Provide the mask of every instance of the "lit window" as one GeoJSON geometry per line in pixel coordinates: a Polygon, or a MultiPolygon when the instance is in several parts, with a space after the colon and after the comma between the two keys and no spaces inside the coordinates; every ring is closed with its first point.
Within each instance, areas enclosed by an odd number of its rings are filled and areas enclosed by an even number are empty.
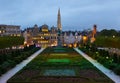
{"type": "Polygon", "coordinates": [[[20,36],[20,34],[17,34],[17,36],[20,36]]]}

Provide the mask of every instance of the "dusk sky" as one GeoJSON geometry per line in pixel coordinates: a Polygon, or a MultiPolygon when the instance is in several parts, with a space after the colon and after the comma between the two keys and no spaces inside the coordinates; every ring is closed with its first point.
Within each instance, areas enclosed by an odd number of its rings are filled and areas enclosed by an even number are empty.
{"type": "Polygon", "coordinates": [[[98,30],[107,29],[113,29],[120,30],[120,0],[0,0],[0,24],[15,25],[20,25],[21,27],[21,29],[25,29],[25,28],[34,26],[36,24],[39,26],[46,24],[50,27],[54,25],[55,27],[57,24],[57,16],[58,10],[60,7],[61,13],[61,18],[62,26],[63,30],[77,30],[92,29],[92,28],[95,23],[98,27],[98,30]]]}

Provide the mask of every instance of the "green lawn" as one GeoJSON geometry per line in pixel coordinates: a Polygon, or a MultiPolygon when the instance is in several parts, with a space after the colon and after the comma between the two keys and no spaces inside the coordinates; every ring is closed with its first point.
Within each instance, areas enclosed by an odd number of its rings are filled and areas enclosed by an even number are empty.
{"type": "Polygon", "coordinates": [[[48,59],[47,62],[52,63],[69,63],[71,61],[68,59],[48,59]]]}
{"type": "Polygon", "coordinates": [[[11,78],[8,82],[9,83],[15,82],[13,83],[22,82],[30,82],[49,83],[73,83],[74,80],[74,83],[75,83],[79,81],[81,83],[113,83],[113,81],[112,81],[97,69],[89,62],[81,56],[75,51],[71,48],[67,48],[59,47],[60,48],[54,47],[56,48],[48,48],[46,49],[39,55],[33,60],[25,67],[19,72],[11,78]],[[54,52],[55,49],[59,50],[57,49],[62,50],[59,52],[54,52]],[[61,52],[61,51],[65,50],[64,51],[66,52],[61,52]]]}
{"type": "Polygon", "coordinates": [[[52,53],[49,55],[56,56],[68,56],[68,54],[64,53],[52,53]]]}

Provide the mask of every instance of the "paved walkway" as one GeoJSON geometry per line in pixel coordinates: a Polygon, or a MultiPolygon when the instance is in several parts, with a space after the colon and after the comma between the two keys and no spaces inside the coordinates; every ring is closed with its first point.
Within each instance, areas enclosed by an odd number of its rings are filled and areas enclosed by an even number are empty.
{"type": "Polygon", "coordinates": [[[77,48],[74,48],[75,50],[85,58],[90,62],[102,72],[116,83],[120,83],[120,76],[117,75],[112,71],[106,68],[95,60],[90,57],[86,54],[82,52],[82,51],[77,48]]]}
{"type": "Polygon", "coordinates": [[[6,83],[8,79],[9,79],[19,71],[25,66],[33,59],[40,53],[45,49],[43,48],[40,49],[40,50],[33,54],[25,60],[19,64],[15,66],[15,67],[4,74],[0,77],[0,83],[6,83]]]}

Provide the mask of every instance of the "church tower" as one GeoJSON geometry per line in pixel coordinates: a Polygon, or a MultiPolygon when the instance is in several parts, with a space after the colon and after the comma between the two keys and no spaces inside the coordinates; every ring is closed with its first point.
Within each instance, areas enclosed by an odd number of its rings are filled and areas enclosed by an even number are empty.
{"type": "Polygon", "coordinates": [[[57,29],[61,31],[62,31],[61,18],[60,12],[60,8],[59,8],[58,12],[57,25],[57,29]]]}

